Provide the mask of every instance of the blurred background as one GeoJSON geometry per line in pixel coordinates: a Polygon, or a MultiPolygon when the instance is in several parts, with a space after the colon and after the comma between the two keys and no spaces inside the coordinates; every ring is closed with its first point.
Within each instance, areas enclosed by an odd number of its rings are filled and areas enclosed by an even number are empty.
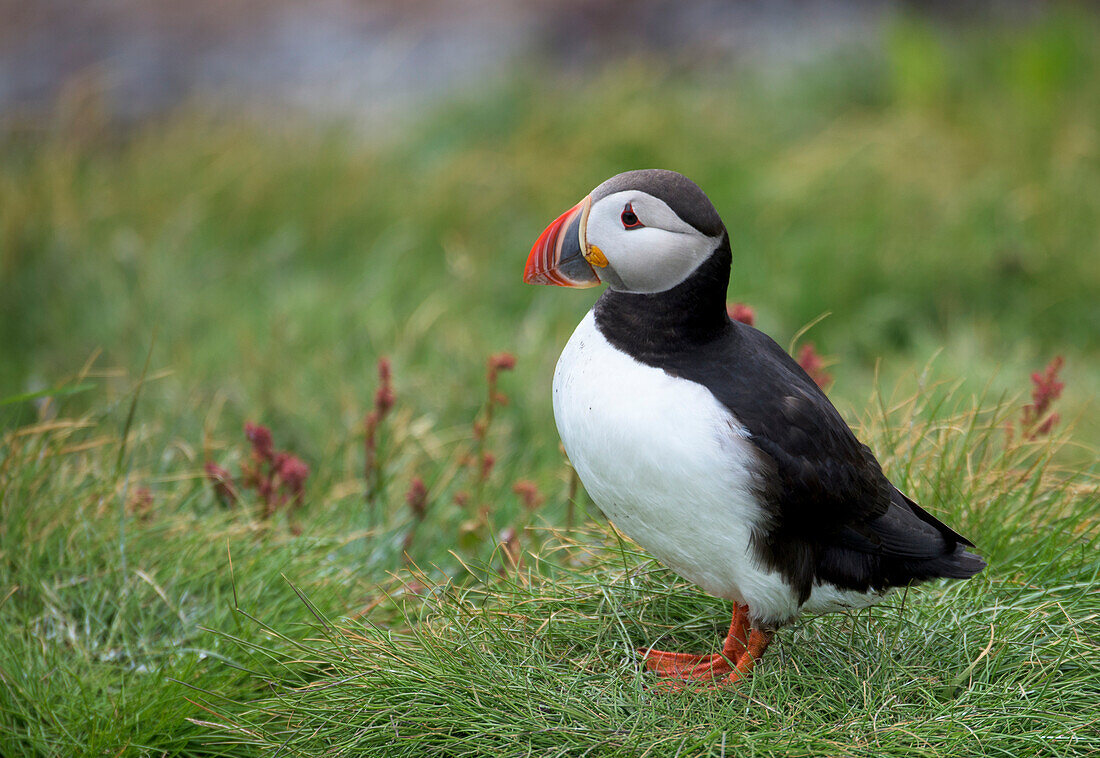
{"type": "MultiPolygon", "coordinates": [[[[1100,29],[1092,3],[1006,2],[598,2],[276,0],[223,2],[0,0],[0,397],[49,388],[89,366],[103,389],[138,370],[157,332],[151,366],[173,373],[158,390],[179,414],[223,397],[234,424],[250,414],[281,417],[314,445],[336,417],[351,431],[371,390],[376,357],[390,354],[422,412],[468,414],[485,354],[506,349],[519,356],[516,384],[534,428],[549,430],[548,381],[559,348],[592,300],[592,293],[552,292],[519,284],[526,251],[547,221],[614,172],[640,167],[669,167],[691,176],[709,193],[730,228],[736,262],[730,297],[754,308],[757,324],[786,346],[802,327],[829,313],[804,336],[829,363],[832,395],[850,410],[864,407],[877,375],[888,388],[903,376],[962,383],[968,392],[1028,398],[1030,373],[1065,354],[1063,422],[1077,421],[1085,441],[1100,440],[1088,403],[1100,386],[1100,29]]],[[[26,422],[33,410],[23,405],[5,416],[8,424],[26,422]]]]}
{"type": "Polygon", "coordinates": [[[493,0],[321,0],[309,3],[286,0],[174,3],[163,0],[107,0],[83,3],[48,0],[32,3],[4,0],[0,5],[4,25],[0,33],[0,107],[40,116],[52,114],[61,93],[76,88],[98,98],[110,118],[128,123],[162,113],[196,97],[234,113],[252,107],[294,108],[313,118],[344,117],[374,129],[393,132],[396,117],[444,98],[473,94],[514,79],[517,67],[549,77],[585,72],[625,57],[644,57],[659,72],[728,74],[734,67],[747,66],[789,73],[791,66],[819,64],[838,53],[868,55],[867,66],[882,63],[883,33],[900,17],[924,16],[942,28],[985,27],[989,22],[1027,27],[1052,13],[1052,3],[1027,0],[940,2],[870,2],[863,0],[796,0],[785,2],[752,2],[745,0],[640,0],[627,6],[599,0],[538,0],[524,4],[493,0]]]}

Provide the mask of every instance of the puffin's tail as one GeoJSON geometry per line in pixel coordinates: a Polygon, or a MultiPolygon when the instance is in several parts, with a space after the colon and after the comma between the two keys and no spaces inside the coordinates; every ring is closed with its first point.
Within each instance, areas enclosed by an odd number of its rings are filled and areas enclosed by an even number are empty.
{"type": "Polygon", "coordinates": [[[913,500],[895,488],[894,505],[904,506],[919,519],[936,530],[944,541],[947,549],[941,554],[918,561],[914,561],[910,567],[917,581],[939,577],[959,579],[967,579],[982,571],[987,565],[986,561],[965,548],[974,547],[973,543],[930,514],[913,500]]]}
{"type": "Polygon", "coordinates": [[[980,572],[987,564],[982,558],[968,550],[972,543],[928,513],[913,501],[895,489],[891,504],[882,515],[857,527],[844,528],[834,544],[827,547],[820,556],[817,571],[818,578],[845,587],[870,587],[880,589],[922,582],[938,578],[967,579],[980,572]]]}
{"type": "Polygon", "coordinates": [[[979,556],[967,550],[962,543],[956,544],[954,552],[922,562],[919,573],[930,577],[942,577],[958,579],[967,579],[982,571],[988,564],[979,556]]]}

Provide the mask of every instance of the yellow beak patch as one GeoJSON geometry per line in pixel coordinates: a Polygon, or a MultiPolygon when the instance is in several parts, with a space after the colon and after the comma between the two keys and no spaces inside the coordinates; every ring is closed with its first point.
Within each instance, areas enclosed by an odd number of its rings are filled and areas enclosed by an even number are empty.
{"type": "Polygon", "coordinates": [[[608,260],[601,250],[596,245],[588,245],[584,256],[590,265],[602,268],[606,267],[608,264],[608,260]]]}

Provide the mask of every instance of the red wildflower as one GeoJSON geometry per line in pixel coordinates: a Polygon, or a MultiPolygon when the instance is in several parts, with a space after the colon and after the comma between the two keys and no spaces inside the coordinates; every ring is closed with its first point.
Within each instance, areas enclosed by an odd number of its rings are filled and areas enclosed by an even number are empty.
{"type": "Polygon", "coordinates": [[[426,514],[427,498],[427,489],[422,479],[415,475],[411,480],[409,489],[406,495],[406,502],[415,519],[419,521],[423,520],[426,514]]]}
{"type": "Polygon", "coordinates": [[[1048,409],[1051,403],[1059,398],[1064,388],[1064,382],[1058,381],[1058,373],[1064,365],[1064,357],[1056,356],[1045,369],[1042,374],[1036,372],[1031,374],[1031,379],[1034,385],[1032,396],[1035,402],[1036,410],[1040,414],[1048,409]]]}
{"type": "Polygon", "coordinates": [[[304,490],[304,484],[310,473],[309,466],[297,457],[289,453],[279,453],[276,459],[275,472],[282,483],[294,498],[296,502],[300,503],[304,490]]]}
{"type": "Polygon", "coordinates": [[[141,521],[147,521],[152,515],[153,496],[151,490],[146,487],[138,487],[132,493],[128,504],[130,513],[137,515],[141,521]]]}
{"type": "Polygon", "coordinates": [[[1053,428],[1060,420],[1060,414],[1056,413],[1051,413],[1044,422],[1039,425],[1035,430],[1032,437],[1043,435],[1049,435],[1053,429],[1053,428]]]}
{"type": "Polygon", "coordinates": [[[427,512],[427,489],[422,479],[418,476],[413,476],[405,498],[415,522],[410,526],[403,539],[403,550],[406,561],[410,561],[409,553],[414,541],[418,524],[424,520],[427,512]]]}
{"type": "MultiPolygon", "coordinates": [[[[485,422],[480,420],[475,420],[472,427],[474,438],[478,440],[483,440],[487,431],[487,426],[485,422]]],[[[464,465],[468,465],[470,461],[467,460],[464,465]]]]}
{"type": "Polygon", "coordinates": [[[269,428],[261,425],[246,422],[244,427],[246,436],[252,445],[253,453],[257,460],[264,461],[271,461],[274,453],[272,436],[269,428]]]}
{"type": "Polygon", "coordinates": [[[1064,364],[1064,357],[1056,356],[1042,372],[1035,372],[1030,375],[1033,384],[1032,397],[1033,403],[1025,406],[1023,410],[1022,425],[1026,430],[1042,420],[1031,432],[1029,438],[1049,434],[1061,418],[1057,413],[1048,413],[1052,405],[1061,396],[1065,383],[1058,380],[1058,374],[1064,364]]]}
{"type": "Polygon", "coordinates": [[[385,357],[381,357],[378,362],[379,386],[375,394],[374,404],[380,420],[391,410],[397,398],[392,387],[392,368],[389,359],[385,357]]]}
{"type": "Polygon", "coordinates": [[[741,322],[750,326],[754,325],[755,315],[753,308],[746,304],[738,302],[738,303],[727,304],[727,313],[732,320],[741,322]]]}
{"type": "Polygon", "coordinates": [[[513,486],[513,492],[518,495],[526,508],[533,511],[542,505],[545,499],[540,493],[536,484],[529,480],[517,480],[513,486]]]}
{"type": "Polygon", "coordinates": [[[377,454],[377,434],[382,421],[395,405],[396,394],[392,386],[392,366],[389,359],[384,356],[379,358],[377,365],[379,384],[374,396],[374,407],[366,416],[364,422],[365,433],[364,442],[365,457],[364,472],[367,483],[367,499],[372,502],[377,492],[381,475],[377,454]]]}
{"type": "Polygon", "coordinates": [[[496,462],[495,455],[487,451],[481,455],[480,476],[480,481],[487,481],[496,462]]]}
{"type": "Polygon", "coordinates": [[[489,356],[487,371],[489,406],[489,415],[491,419],[491,412],[493,404],[507,404],[507,399],[501,394],[496,392],[497,381],[499,372],[513,370],[516,364],[516,359],[511,353],[503,352],[489,356]]]}
{"type": "MultiPolygon", "coordinates": [[[[296,506],[301,504],[306,480],[310,473],[309,466],[296,456],[288,452],[275,450],[270,429],[264,426],[247,422],[245,426],[245,434],[252,447],[251,459],[242,463],[240,485],[246,489],[254,489],[263,505],[262,514],[266,519],[291,499],[296,506]]],[[[234,503],[239,499],[238,491],[230,472],[212,461],[204,463],[205,477],[214,484],[215,491],[220,500],[228,506],[234,503]]]]}
{"type": "Polygon", "coordinates": [[[465,491],[458,491],[453,495],[453,500],[455,504],[461,507],[466,507],[469,502],[469,494],[465,491]]]}
{"type": "Polygon", "coordinates": [[[376,433],[381,417],[377,409],[369,412],[364,419],[365,435],[365,445],[369,455],[376,447],[376,433]]]}
{"type": "Polygon", "coordinates": [[[508,398],[502,393],[497,391],[497,387],[499,372],[511,370],[516,366],[516,359],[511,353],[501,352],[490,356],[487,361],[487,401],[483,413],[472,423],[472,430],[475,443],[472,456],[461,461],[463,466],[470,466],[477,460],[478,466],[476,473],[476,499],[481,500],[481,487],[488,479],[496,460],[495,456],[489,451],[485,449],[487,436],[493,420],[495,407],[508,404],[508,398]]]}
{"type": "Polygon", "coordinates": [[[490,356],[489,363],[490,371],[502,371],[515,369],[516,359],[513,354],[507,352],[503,352],[490,356]]]}
{"type": "Polygon", "coordinates": [[[820,355],[817,353],[813,343],[806,343],[801,348],[798,355],[798,363],[815,382],[820,387],[824,387],[830,383],[832,379],[831,375],[824,371],[824,362],[820,355]]]}
{"type": "Polygon", "coordinates": [[[374,402],[380,418],[385,416],[392,408],[396,400],[396,396],[392,387],[386,386],[381,386],[376,390],[374,402]]]}

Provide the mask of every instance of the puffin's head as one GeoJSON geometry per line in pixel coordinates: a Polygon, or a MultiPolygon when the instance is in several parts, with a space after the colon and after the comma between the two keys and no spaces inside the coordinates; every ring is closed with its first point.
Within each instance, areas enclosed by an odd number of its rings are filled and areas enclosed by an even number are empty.
{"type": "Polygon", "coordinates": [[[720,217],[702,190],[688,178],[672,171],[653,169],[625,172],[605,181],[583,200],[553,222],[539,237],[527,260],[524,282],[588,288],[605,282],[614,290],[636,293],[659,293],[677,286],[714,253],[726,233],[720,217]]]}

